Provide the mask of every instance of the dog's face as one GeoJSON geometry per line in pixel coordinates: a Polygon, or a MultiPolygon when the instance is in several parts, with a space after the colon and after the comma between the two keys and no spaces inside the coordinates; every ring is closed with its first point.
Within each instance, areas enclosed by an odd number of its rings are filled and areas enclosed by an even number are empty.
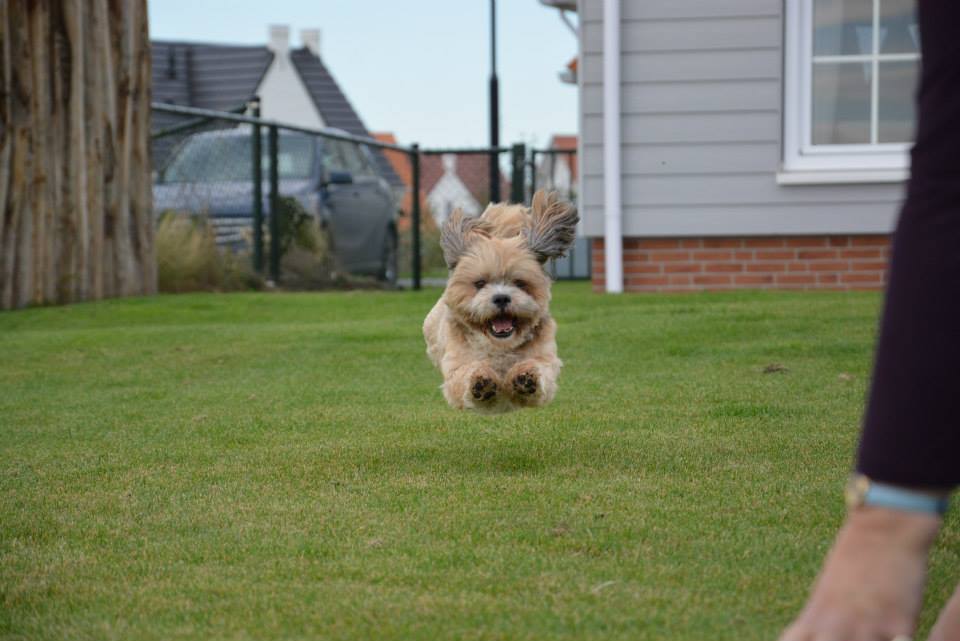
{"type": "Polygon", "coordinates": [[[578,218],[573,208],[557,200],[555,196],[539,192],[534,196],[531,208],[520,216],[522,224],[506,223],[506,216],[485,215],[480,217],[469,217],[456,210],[444,224],[441,241],[446,261],[451,270],[444,298],[448,307],[473,336],[482,337],[497,349],[513,349],[529,340],[549,311],[550,281],[541,264],[551,257],[562,255],[573,241],[578,218]],[[513,234],[503,238],[504,229],[513,234]]]}
{"type": "Polygon", "coordinates": [[[450,276],[445,294],[446,303],[463,325],[477,335],[482,335],[495,346],[511,349],[527,341],[548,312],[550,296],[550,281],[539,263],[519,237],[506,239],[496,238],[480,238],[472,244],[469,251],[461,257],[450,276]]]}

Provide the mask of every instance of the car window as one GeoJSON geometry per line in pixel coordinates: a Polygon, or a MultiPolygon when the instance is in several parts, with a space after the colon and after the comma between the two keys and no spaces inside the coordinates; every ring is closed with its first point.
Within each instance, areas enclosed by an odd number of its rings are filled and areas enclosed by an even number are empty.
{"type": "Polygon", "coordinates": [[[359,149],[355,143],[341,141],[340,143],[346,167],[353,175],[360,176],[370,175],[369,169],[364,160],[359,149]]]}
{"type": "MultiPolygon", "coordinates": [[[[202,134],[188,137],[171,159],[163,173],[163,181],[168,182],[209,182],[250,180],[252,175],[251,158],[251,135],[239,135],[232,132],[221,134],[202,134]]],[[[281,134],[278,141],[278,171],[280,179],[297,179],[311,177],[313,165],[313,142],[307,135],[281,134]]],[[[262,145],[262,166],[265,177],[269,169],[269,158],[266,135],[262,145]]]]}
{"type": "Polygon", "coordinates": [[[314,162],[314,141],[310,137],[297,134],[281,134],[278,138],[278,172],[280,178],[307,178],[311,176],[314,162]]]}
{"type": "Polygon", "coordinates": [[[345,163],[341,149],[340,142],[332,139],[325,139],[323,143],[323,158],[324,168],[328,171],[349,171],[345,163]]]}
{"type": "Polygon", "coordinates": [[[379,172],[376,165],[371,148],[367,145],[360,145],[359,148],[361,158],[365,166],[367,175],[375,176],[379,176],[379,172]]]}

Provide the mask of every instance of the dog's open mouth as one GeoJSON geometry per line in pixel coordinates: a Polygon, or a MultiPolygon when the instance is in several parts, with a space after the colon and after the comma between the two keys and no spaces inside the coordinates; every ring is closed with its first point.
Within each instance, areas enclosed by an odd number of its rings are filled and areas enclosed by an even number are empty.
{"type": "Polygon", "coordinates": [[[490,333],[496,338],[504,339],[512,336],[516,329],[517,325],[515,316],[503,314],[493,318],[489,324],[490,333]]]}

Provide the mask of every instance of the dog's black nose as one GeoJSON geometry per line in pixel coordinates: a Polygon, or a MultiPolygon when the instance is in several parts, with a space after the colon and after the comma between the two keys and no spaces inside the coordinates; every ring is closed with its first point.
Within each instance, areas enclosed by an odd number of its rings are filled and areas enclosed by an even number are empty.
{"type": "Polygon", "coordinates": [[[493,304],[502,309],[503,308],[510,304],[511,300],[510,296],[502,294],[500,294],[493,297],[492,300],[493,304]]]}

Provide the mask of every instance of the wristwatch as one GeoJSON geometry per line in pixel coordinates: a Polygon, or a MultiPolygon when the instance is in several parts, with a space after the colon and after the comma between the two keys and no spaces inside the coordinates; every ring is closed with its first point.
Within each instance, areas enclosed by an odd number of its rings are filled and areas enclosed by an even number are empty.
{"type": "Polygon", "coordinates": [[[845,490],[845,497],[848,511],[863,506],[869,506],[880,507],[904,511],[931,514],[942,516],[946,513],[949,503],[949,496],[941,496],[876,482],[861,474],[855,474],[850,477],[845,490]]]}

